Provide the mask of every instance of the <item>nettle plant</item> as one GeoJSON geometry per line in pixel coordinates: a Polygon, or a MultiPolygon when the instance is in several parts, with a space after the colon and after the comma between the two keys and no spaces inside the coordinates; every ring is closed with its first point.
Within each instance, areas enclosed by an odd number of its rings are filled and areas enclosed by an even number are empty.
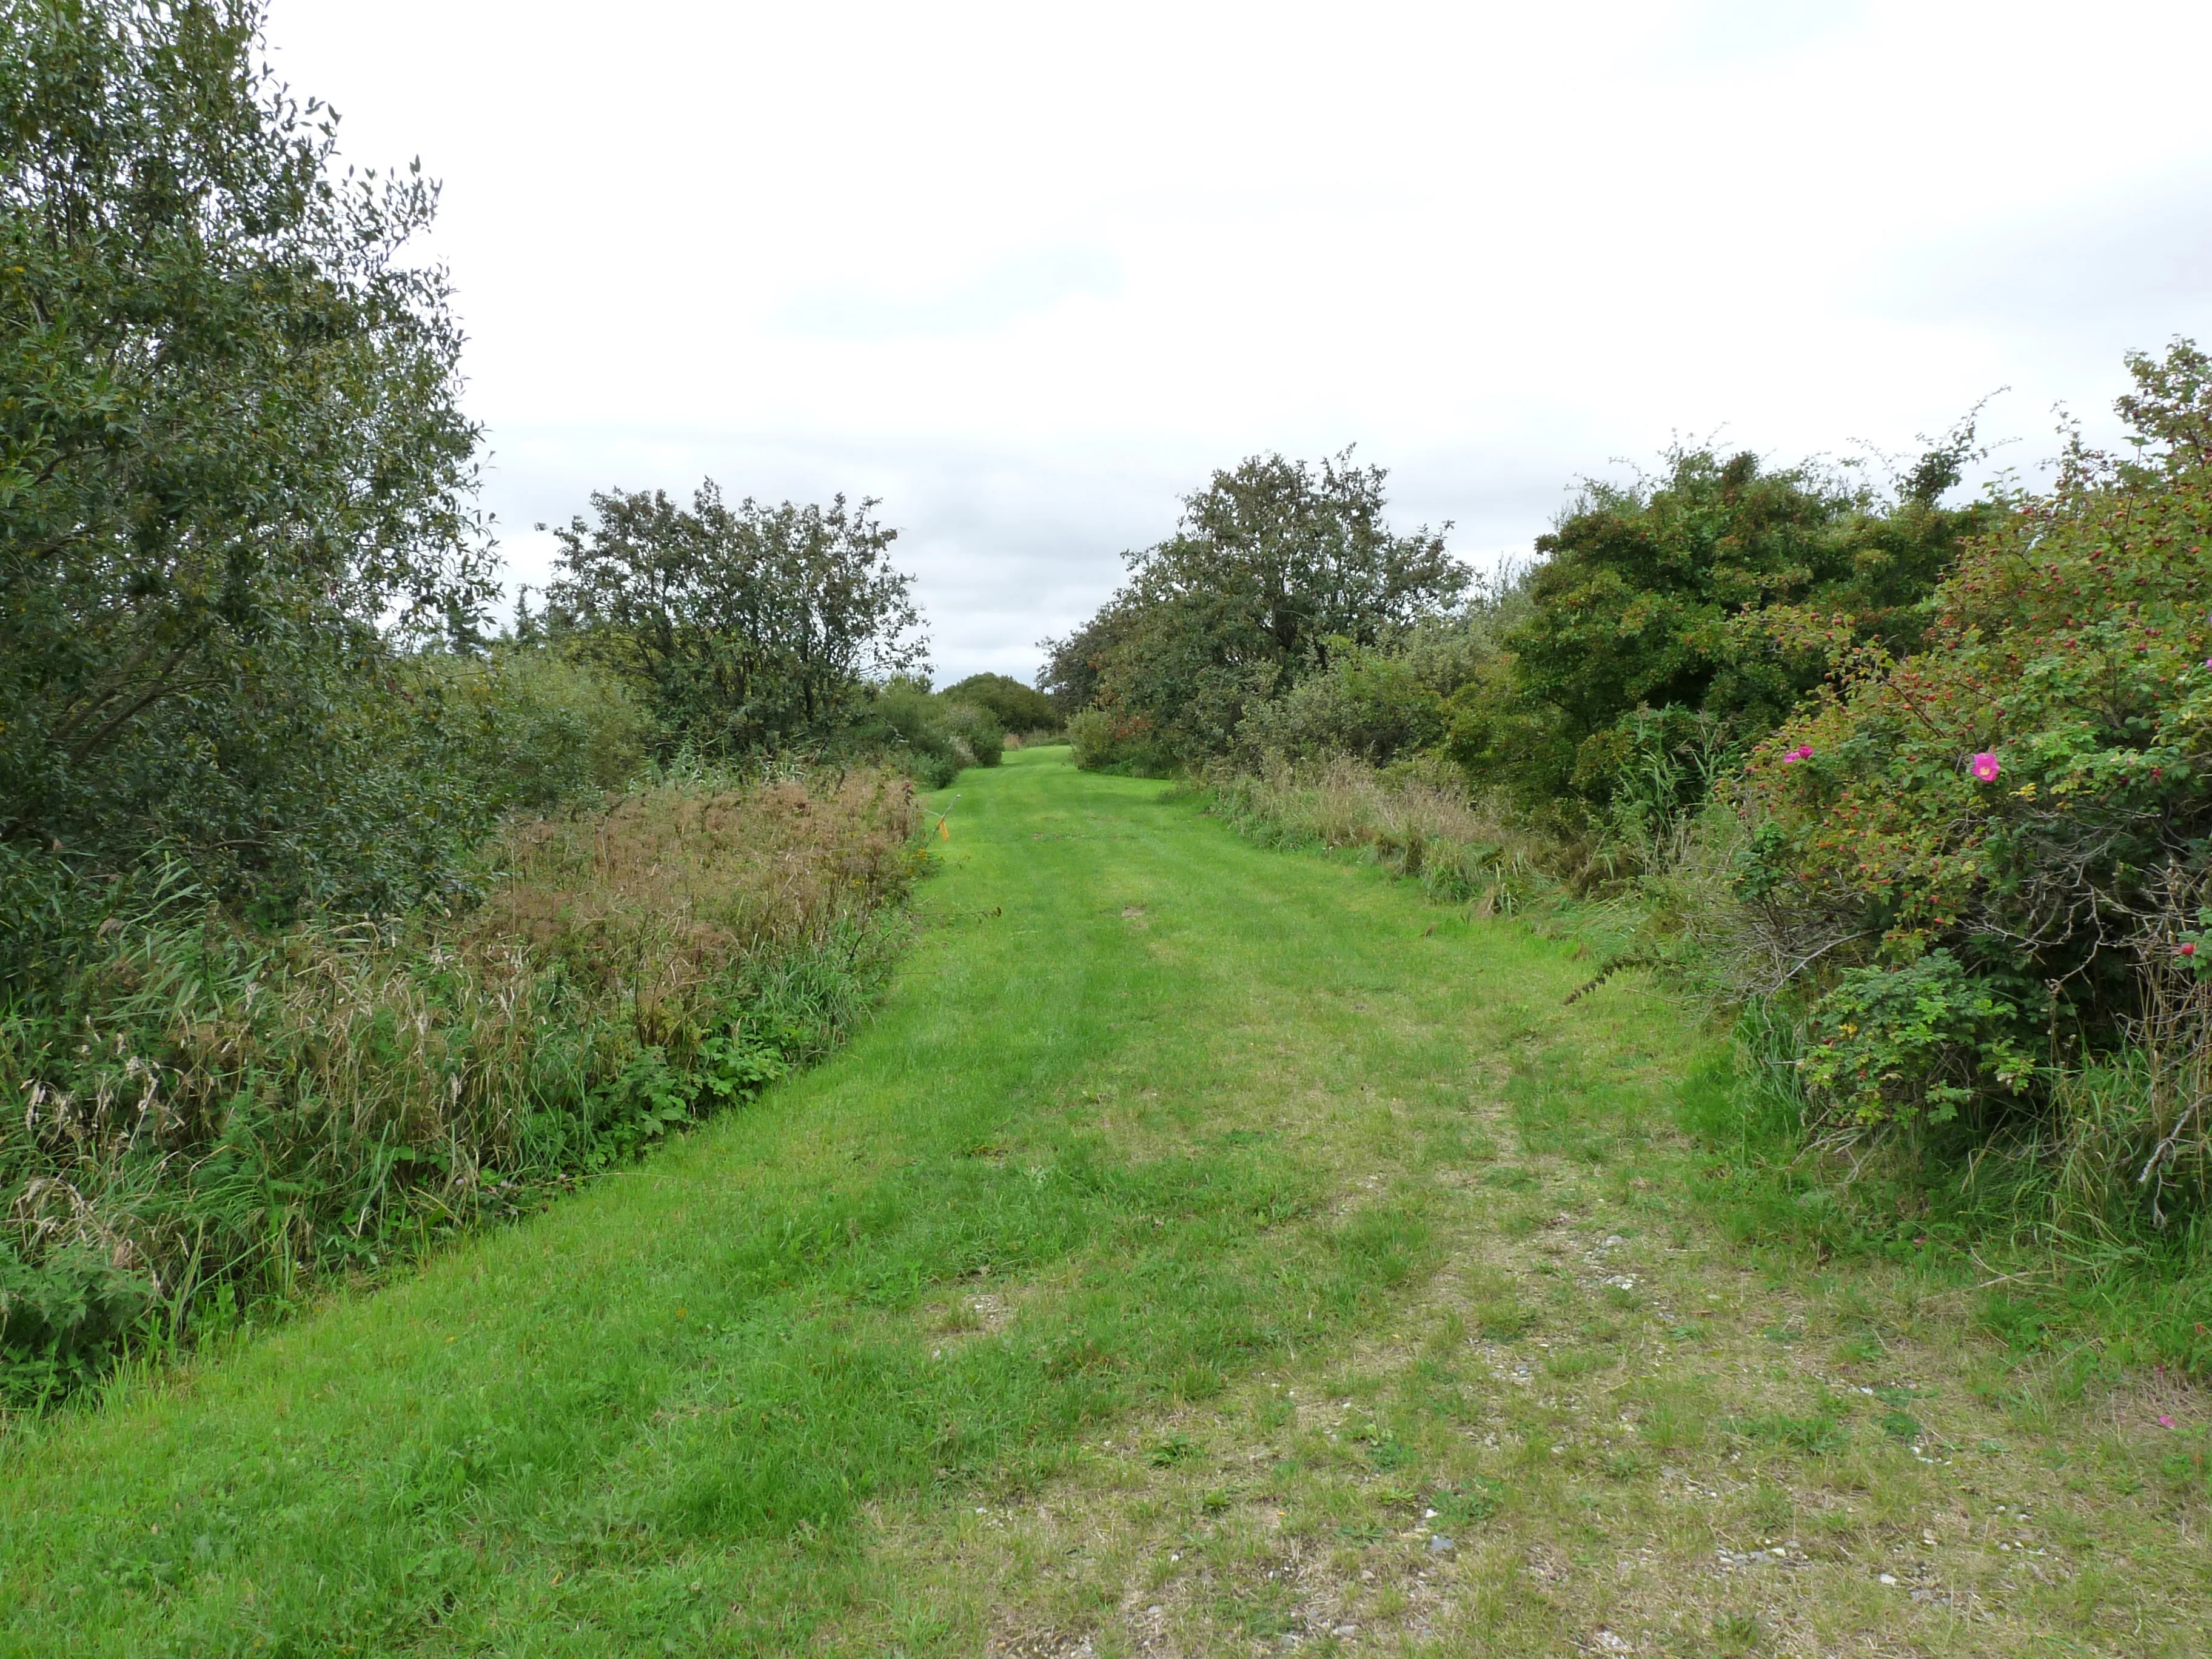
{"type": "Polygon", "coordinates": [[[1972,543],[1934,596],[1925,650],[1899,660],[1852,639],[1847,619],[1770,613],[1764,624],[1826,643],[1838,675],[1755,753],[1739,787],[1748,834],[1735,878],[1766,945],[1790,975],[1819,988],[1805,1077],[1814,1102],[1838,1125],[1941,1121],[1971,1113],[1985,1128],[2043,1090],[2046,1072],[2069,1052],[2108,1050],[2126,1040],[2143,1000],[2141,941],[2164,924],[2161,896],[2205,867],[2212,813],[2212,362],[2185,341],[2160,360],[2130,358],[2138,392],[2119,404],[2135,430],[2135,456],[2121,460],[2071,444],[2051,494],[2016,498],[1996,528],[1972,543]]]}

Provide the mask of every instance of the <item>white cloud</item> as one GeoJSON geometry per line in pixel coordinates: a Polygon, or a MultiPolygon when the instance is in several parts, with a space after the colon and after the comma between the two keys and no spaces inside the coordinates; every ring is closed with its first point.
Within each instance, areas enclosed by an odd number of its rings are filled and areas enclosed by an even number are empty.
{"type": "Polygon", "coordinates": [[[2119,387],[2121,350],[2212,328],[2212,138],[2177,66],[2205,61],[2212,10],[2199,4],[1790,4],[893,6],[276,0],[270,31],[279,71],[342,109],[349,157],[384,163],[418,155],[447,187],[436,250],[452,264],[471,343],[471,402],[496,451],[488,493],[519,572],[541,573],[547,546],[526,526],[577,511],[594,487],[690,489],[710,472],[733,495],[879,495],[922,586],[943,672],[1031,670],[1036,637],[1075,622],[1118,577],[1120,549],[1158,538],[1210,469],[1270,447],[1312,457],[1350,444],[1394,471],[1394,499],[1407,520],[1452,519],[1470,556],[1527,544],[1580,475],[1709,431],[1785,457],[1865,441],[1899,453],[2003,384],[1990,421],[2043,453],[2054,399],[2096,416],[2119,387]]]}

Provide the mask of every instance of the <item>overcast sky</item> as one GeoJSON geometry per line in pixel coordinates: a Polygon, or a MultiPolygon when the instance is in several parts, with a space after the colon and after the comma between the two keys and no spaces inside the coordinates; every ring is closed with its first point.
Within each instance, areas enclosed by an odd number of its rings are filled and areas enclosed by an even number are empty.
{"type": "Polygon", "coordinates": [[[2212,4],[1633,0],[1633,3],[855,5],[678,0],[273,0],[271,60],[295,89],[337,106],[347,159],[368,166],[420,159],[446,186],[434,252],[452,267],[473,410],[490,434],[487,498],[517,580],[543,580],[550,542],[530,526],[580,511],[593,488],[690,489],[710,474],[733,496],[879,495],[927,611],[940,683],[984,668],[1030,678],[1037,639],[1079,622],[1115,585],[1121,550],[1160,539],[1210,471],[1267,449],[1313,459],[1349,445],[1389,470],[1395,519],[1455,524],[1450,544],[1477,563],[1528,547],[1584,476],[1652,459],[1678,434],[1793,459],[1873,448],[1901,456],[2002,386],[1984,422],[2022,469],[2050,453],[2055,401],[2107,433],[2125,349],[2212,334],[2212,132],[2199,80],[2212,55],[2212,4]]]}

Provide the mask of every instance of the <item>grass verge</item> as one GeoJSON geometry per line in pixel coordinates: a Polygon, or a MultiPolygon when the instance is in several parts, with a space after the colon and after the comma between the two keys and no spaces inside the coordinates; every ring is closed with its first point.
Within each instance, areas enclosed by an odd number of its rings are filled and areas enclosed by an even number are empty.
{"type": "Polygon", "coordinates": [[[492,847],[482,901],[454,914],[420,914],[393,926],[256,933],[174,889],[139,901],[111,889],[92,949],[0,1000],[0,1096],[22,1104],[0,1127],[0,1403],[37,1407],[96,1376],[121,1353],[159,1363],[196,1340],[283,1313],[337,1273],[374,1273],[468,1226],[533,1209],[579,1177],[631,1158],[672,1129],[827,1051],[879,982],[897,933],[886,916],[915,867],[908,786],[890,775],[866,772],[746,784],[711,777],[642,787],[590,810],[513,823],[492,847]]]}
{"type": "MultiPolygon", "coordinates": [[[[1776,1006],[1756,997],[1738,1019],[1728,1054],[1710,1061],[1686,1090],[1675,1117],[1703,1155],[1686,1177],[1717,1224],[1739,1243],[1803,1252],[1816,1261],[1909,1262],[1974,1307],[1981,1327],[2048,1386],[2088,1387],[2148,1366],[2212,1376],[2212,1262],[2204,1212],[2185,1206],[2154,1225],[2136,1175],[2146,1160],[2141,1138],[2026,1130],[1862,1146],[1844,1151],[1808,1145],[1808,1125],[1819,1121],[1798,1085],[1799,1042],[1776,1006]]],[[[1692,983],[1708,970],[1694,938],[1656,945],[1716,900],[1727,878],[1711,859],[1685,860],[1688,824],[1660,864],[1669,872],[1596,903],[1572,897],[1573,882],[1547,879],[1543,868],[1571,851],[1583,878],[1596,870],[1586,850],[1553,848],[1412,767],[1387,771],[1343,758],[1323,763],[1218,773],[1205,792],[1208,809],[1240,833],[1267,847],[1328,851],[1414,882],[1433,901],[1469,904],[1473,914],[1514,913],[1586,951],[1592,970],[1575,995],[1596,995],[1620,968],[1662,963],[1692,983]]],[[[2132,1081],[2112,1066],[2070,1083],[2069,1122],[2098,1116],[2100,1081],[2126,1095],[2132,1081]]],[[[2130,1127],[2141,1114],[2110,1111],[2130,1127]]]]}

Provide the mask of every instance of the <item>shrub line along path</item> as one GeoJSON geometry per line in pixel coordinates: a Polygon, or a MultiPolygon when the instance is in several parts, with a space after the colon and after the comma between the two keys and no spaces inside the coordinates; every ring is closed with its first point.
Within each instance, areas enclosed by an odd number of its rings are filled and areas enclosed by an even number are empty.
{"type": "Polygon", "coordinates": [[[1260,850],[1154,784],[1077,774],[1056,749],[963,775],[943,873],[919,897],[920,938],[878,1018],[837,1057],[535,1219],[454,1248],[416,1276],[234,1344],[178,1376],[118,1385],[98,1408],[7,1429],[0,1493],[0,1650],[11,1654],[1247,1653],[2197,1653],[2208,1649],[2202,1401],[2162,1379],[2060,1406],[1968,1330],[1966,1302],[1895,1267],[1833,1271],[1729,1245],[1687,1197],[1697,1158],[1673,1126],[1681,1090],[1713,1087],[1711,1043],[1656,992],[1620,981],[1569,1009],[1577,947],[1507,920],[1469,921],[1345,862],[1260,850]]]}

